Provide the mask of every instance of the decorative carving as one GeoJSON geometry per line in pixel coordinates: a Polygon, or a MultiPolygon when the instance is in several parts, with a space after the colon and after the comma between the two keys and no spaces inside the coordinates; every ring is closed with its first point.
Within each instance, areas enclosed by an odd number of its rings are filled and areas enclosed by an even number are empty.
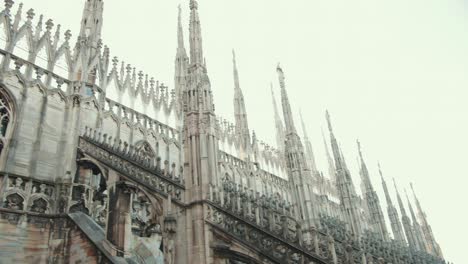
{"type": "Polygon", "coordinates": [[[48,212],[48,203],[45,199],[41,198],[34,200],[32,204],[31,209],[32,212],[41,213],[46,213],[47,210],[48,212]]]}
{"type": "Polygon", "coordinates": [[[171,216],[167,216],[164,221],[166,241],[164,248],[165,264],[174,264],[175,262],[175,245],[174,238],[175,240],[176,220],[171,216]]]}
{"type": "MultiPolygon", "coordinates": [[[[18,194],[16,193],[15,193],[8,195],[6,198],[5,207],[9,209],[16,210],[23,210],[24,207],[23,202],[24,202],[24,198],[18,194]]],[[[19,177],[18,179],[20,179],[19,177]]]]}
{"type": "Polygon", "coordinates": [[[181,201],[184,188],[181,184],[174,181],[168,177],[164,177],[161,171],[156,170],[156,167],[152,168],[147,168],[143,165],[139,166],[134,162],[129,161],[130,157],[126,154],[124,154],[114,148],[94,142],[92,143],[82,138],[81,139],[79,144],[80,150],[87,154],[128,177],[132,180],[166,196],[171,195],[175,201],[181,201]]]}
{"type": "Polygon", "coordinates": [[[0,155],[2,155],[3,151],[3,150],[6,146],[8,138],[10,133],[9,133],[11,129],[11,122],[13,113],[10,101],[3,87],[1,88],[0,89],[0,155]]]}

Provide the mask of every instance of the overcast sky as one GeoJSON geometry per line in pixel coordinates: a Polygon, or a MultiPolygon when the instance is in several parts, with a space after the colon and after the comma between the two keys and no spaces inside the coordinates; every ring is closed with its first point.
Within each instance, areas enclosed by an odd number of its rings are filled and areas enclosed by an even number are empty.
{"type": "MultiPolygon", "coordinates": [[[[321,129],[326,129],[324,113],[327,108],[331,113],[337,137],[340,141],[358,187],[356,138],[360,139],[374,185],[383,201],[384,197],[376,165],[379,160],[390,185],[392,176],[397,180],[401,192],[412,181],[447,260],[457,263],[466,263],[467,211],[467,178],[468,120],[467,91],[468,41],[466,0],[298,0],[282,1],[260,0],[199,0],[205,55],[215,97],[216,113],[233,121],[233,86],[231,50],[236,49],[241,84],[245,97],[250,125],[260,139],[275,144],[274,124],[269,85],[272,81],[279,96],[276,66],[280,61],[286,76],[286,83],[293,109],[296,113],[302,108],[320,169],[327,172],[321,129]]],[[[174,57],[176,49],[176,25],[178,1],[156,0],[105,0],[103,42],[111,48],[111,53],[173,87],[174,57]]],[[[78,32],[84,0],[24,0],[24,10],[31,8],[62,25],[62,30],[71,29],[75,39],[78,32]]],[[[188,0],[182,3],[187,46],[188,46],[188,0]]]]}

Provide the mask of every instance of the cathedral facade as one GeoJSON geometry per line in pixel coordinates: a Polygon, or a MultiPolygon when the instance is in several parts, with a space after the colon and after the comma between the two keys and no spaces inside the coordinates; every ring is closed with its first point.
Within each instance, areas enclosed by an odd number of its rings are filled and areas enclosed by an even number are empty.
{"type": "Polygon", "coordinates": [[[380,170],[387,208],[383,208],[370,177],[363,152],[358,141],[361,183],[361,193],[357,190],[333,129],[331,117],[327,111],[329,142],[324,138],[329,166],[324,173],[317,168],[313,151],[301,115],[302,138],[296,128],[287,91],[285,73],[279,64],[277,69],[281,100],[278,105],[273,94],[277,148],[265,144],[250,130],[234,52],[233,57],[234,91],[234,124],[216,116],[215,104],[203,52],[201,25],[197,0],[190,0],[189,46],[187,50],[179,6],[178,35],[173,89],[112,55],[101,39],[104,0],[85,0],[80,32],[75,43],[69,30],[63,32],[60,26],[9,0],[5,0],[0,17],[0,263],[118,263],[217,264],[267,263],[296,264],[382,264],[393,263],[438,264],[446,263],[420,203],[413,191],[412,201],[406,194],[406,204],[397,189],[397,201],[392,201],[385,177],[380,170]]]}

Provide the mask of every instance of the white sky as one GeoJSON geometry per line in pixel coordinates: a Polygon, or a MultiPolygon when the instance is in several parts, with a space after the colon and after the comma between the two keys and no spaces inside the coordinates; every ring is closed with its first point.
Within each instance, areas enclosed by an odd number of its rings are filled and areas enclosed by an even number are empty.
{"type": "MultiPolygon", "coordinates": [[[[412,181],[447,260],[457,263],[466,263],[465,243],[464,238],[468,237],[466,205],[467,172],[468,122],[467,90],[468,42],[466,0],[300,0],[282,1],[260,0],[199,0],[205,53],[218,115],[233,120],[233,89],[231,48],[236,50],[242,88],[246,99],[250,127],[255,130],[260,139],[274,143],[274,126],[269,84],[272,80],[279,96],[275,66],[280,61],[286,75],[287,87],[294,112],[302,108],[310,137],[314,146],[320,169],[327,171],[320,129],[325,128],[324,111],[330,109],[336,133],[355,178],[355,184],[359,186],[356,157],[356,138],[360,139],[373,181],[380,194],[380,199],[385,200],[375,164],[380,160],[392,193],[391,176],[396,178],[402,191],[412,181]]],[[[111,56],[122,58],[172,87],[174,57],[176,49],[176,25],[178,1],[148,0],[129,1],[121,0],[106,0],[103,34],[104,43],[111,48],[111,56]]],[[[84,0],[24,0],[25,10],[31,8],[62,25],[62,30],[71,29],[75,39],[78,32],[84,0]]],[[[188,0],[183,3],[185,30],[188,30],[188,0]]],[[[186,31],[185,38],[188,47],[188,36],[186,31]]],[[[295,126],[300,129],[298,119],[295,126]]]]}

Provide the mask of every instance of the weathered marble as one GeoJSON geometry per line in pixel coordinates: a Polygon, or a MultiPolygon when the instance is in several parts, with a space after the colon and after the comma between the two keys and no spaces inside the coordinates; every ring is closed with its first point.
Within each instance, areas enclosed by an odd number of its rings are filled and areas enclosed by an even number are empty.
{"type": "Polygon", "coordinates": [[[204,57],[198,1],[190,0],[189,52],[185,48],[181,8],[178,19],[178,40],[175,63],[174,90],[114,56],[101,40],[104,0],[86,0],[77,42],[72,42],[70,30],[64,31],[50,19],[35,15],[34,10],[23,11],[23,4],[15,5],[12,0],[5,0],[5,7],[0,16],[0,263],[124,263],[189,264],[283,263],[298,264],[325,263],[414,263],[437,264],[445,262],[420,203],[416,200],[417,215],[409,201],[409,217],[398,194],[402,220],[392,202],[382,175],[393,239],[388,232],[379,200],[370,179],[362,152],[360,156],[363,199],[357,192],[327,114],[332,154],[325,143],[329,164],[327,176],[316,167],[314,153],[302,120],[303,140],[296,129],[283,69],[278,65],[277,69],[281,91],[282,118],[273,93],[277,149],[263,142],[250,130],[238,65],[233,51],[234,97],[234,124],[216,115],[212,89],[204,57]]]}

